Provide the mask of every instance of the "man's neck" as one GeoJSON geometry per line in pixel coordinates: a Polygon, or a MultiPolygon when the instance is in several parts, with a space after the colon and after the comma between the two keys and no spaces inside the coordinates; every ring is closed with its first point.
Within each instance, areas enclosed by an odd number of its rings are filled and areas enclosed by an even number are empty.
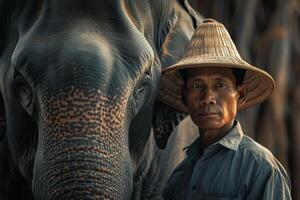
{"type": "Polygon", "coordinates": [[[203,152],[207,147],[216,142],[222,138],[229,133],[229,132],[232,128],[234,124],[234,120],[231,121],[231,122],[227,124],[223,127],[219,129],[214,129],[204,130],[199,128],[199,132],[201,140],[201,152],[203,152]]]}

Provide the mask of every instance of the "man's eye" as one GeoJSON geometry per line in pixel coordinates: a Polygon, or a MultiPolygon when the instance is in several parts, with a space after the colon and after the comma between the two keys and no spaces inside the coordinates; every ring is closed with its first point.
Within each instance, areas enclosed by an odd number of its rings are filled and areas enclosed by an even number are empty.
{"type": "Polygon", "coordinates": [[[218,82],[216,85],[217,88],[221,88],[225,87],[225,84],[222,82],[218,82]]]}
{"type": "Polygon", "coordinates": [[[203,87],[202,84],[196,83],[194,83],[190,86],[193,88],[202,88],[203,87]]]}

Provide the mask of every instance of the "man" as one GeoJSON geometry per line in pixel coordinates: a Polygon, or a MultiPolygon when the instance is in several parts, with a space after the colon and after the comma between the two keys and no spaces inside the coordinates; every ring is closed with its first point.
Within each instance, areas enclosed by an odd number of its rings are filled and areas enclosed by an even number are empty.
{"type": "Polygon", "coordinates": [[[235,118],[238,111],[260,103],[269,97],[274,87],[274,81],[268,73],[245,62],[240,56],[224,25],[212,19],[206,19],[196,30],[188,47],[185,56],[176,64],[164,70],[161,83],[160,99],[164,102],[177,109],[189,113],[193,122],[198,126],[200,136],[187,148],[187,157],[174,171],[165,187],[163,195],[164,199],[186,199],[190,200],[201,199],[207,200],[216,199],[246,199],[250,200],[271,199],[276,199],[280,200],[291,199],[290,192],[290,180],[285,170],[271,152],[244,134],[239,123],[235,118]]]}

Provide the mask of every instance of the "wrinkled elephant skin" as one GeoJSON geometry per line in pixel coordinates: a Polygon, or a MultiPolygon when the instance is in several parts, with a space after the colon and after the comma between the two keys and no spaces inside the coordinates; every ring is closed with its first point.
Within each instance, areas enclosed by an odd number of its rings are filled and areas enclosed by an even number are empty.
{"type": "Polygon", "coordinates": [[[29,0],[25,2],[20,0],[0,0],[0,142],[0,199],[44,199],[48,200],[65,199],[159,199],[163,184],[178,161],[170,160],[173,154],[183,157],[182,148],[185,144],[179,143],[179,137],[173,135],[165,151],[155,146],[155,140],[163,149],[170,133],[185,115],[174,110],[156,100],[161,70],[165,67],[174,63],[181,57],[199,19],[186,1],[165,0],[111,1],[74,0],[46,1],[29,0]],[[154,135],[164,135],[154,139],[154,135]],[[153,135],[152,126],[156,132],[153,135]]]}

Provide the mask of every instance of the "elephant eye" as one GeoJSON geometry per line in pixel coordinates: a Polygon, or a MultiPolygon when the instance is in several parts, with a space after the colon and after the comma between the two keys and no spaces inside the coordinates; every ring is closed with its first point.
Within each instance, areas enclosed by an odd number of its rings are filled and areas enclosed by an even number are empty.
{"type": "Polygon", "coordinates": [[[32,113],[32,107],[33,93],[31,88],[29,84],[24,78],[24,77],[19,74],[18,74],[14,76],[13,85],[14,93],[15,95],[17,100],[25,109],[31,116],[32,113]]]}
{"type": "Polygon", "coordinates": [[[152,81],[151,74],[147,72],[144,75],[139,81],[135,89],[134,90],[133,94],[134,98],[134,109],[136,114],[140,109],[145,101],[147,96],[147,93],[148,95],[151,88],[151,85],[152,81]]]}
{"type": "Polygon", "coordinates": [[[134,94],[136,98],[140,98],[146,91],[148,86],[150,85],[151,81],[151,76],[149,74],[145,74],[144,76],[139,82],[134,93],[134,94]]]}

